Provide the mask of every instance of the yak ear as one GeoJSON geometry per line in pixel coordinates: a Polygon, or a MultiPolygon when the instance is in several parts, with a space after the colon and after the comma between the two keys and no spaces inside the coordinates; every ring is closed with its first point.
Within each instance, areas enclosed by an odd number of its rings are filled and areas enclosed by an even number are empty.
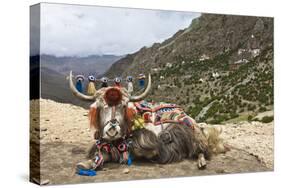
{"type": "Polygon", "coordinates": [[[136,110],[134,108],[128,107],[127,106],[126,110],[125,114],[126,113],[125,117],[126,115],[126,120],[128,124],[128,128],[127,129],[128,133],[131,133],[133,124],[133,121],[136,115],[136,110]]]}
{"type": "Polygon", "coordinates": [[[134,108],[127,107],[126,110],[126,117],[127,121],[128,121],[132,122],[136,114],[136,112],[134,108]]]}
{"type": "Polygon", "coordinates": [[[91,105],[89,113],[90,126],[91,130],[93,128],[97,131],[99,131],[100,127],[99,126],[99,110],[96,104],[92,104],[94,105],[91,105]]]}

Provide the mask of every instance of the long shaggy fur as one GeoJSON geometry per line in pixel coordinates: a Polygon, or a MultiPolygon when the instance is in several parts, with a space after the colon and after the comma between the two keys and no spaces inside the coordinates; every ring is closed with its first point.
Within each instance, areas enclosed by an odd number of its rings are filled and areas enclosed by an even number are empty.
{"type": "Polygon", "coordinates": [[[159,163],[168,163],[180,161],[186,158],[197,158],[200,153],[204,154],[205,158],[209,158],[210,154],[210,153],[206,144],[200,140],[196,138],[193,130],[189,127],[177,124],[170,124],[165,130],[170,136],[170,142],[168,143],[160,137],[159,142],[159,163]]]}
{"type": "Polygon", "coordinates": [[[158,140],[155,134],[152,132],[146,129],[137,129],[139,130],[134,130],[132,134],[132,153],[135,158],[139,158],[154,159],[157,155],[158,157],[158,140]]]}
{"type": "MultiPolygon", "coordinates": [[[[199,155],[203,155],[206,159],[210,159],[211,154],[221,153],[226,151],[223,146],[221,140],[215,139],[220,135],[220,131],[213,127],[209,128],[209,127],[202,129],[198,128],[198,127],[194,130],[187,126],[176,124],[169,124],[157,137],[151,130],[143,129],[133,130],[131,139],[132,143],[131,151],[134,158],[144,158],[156,162],[164,164],[169,163],[181,161],[187,158],[190,159],[197,159],[199,155]],[[224,149],[218,151],[218,147],[224,149]],[[214,139],[219,142],[213,142],[214,139]]],[[[91,159],[96,155],[97,149],[95,144],[90,149],[87,157],[91,159]]]]}
{"type": "Polygon", "coordinates": [[[133,142],[133,154],[138,157],[144,157],[148,159],[156,158],[158,163],[168,163],[180,161],[186,158],[190,158],[193,159],[197,158],[199,154],[204,154],[207,160],[210,156],[210,152],[207,143],[202,140],[196,138],[196,135],[192,129],[186,126],[181,125],[177,124],[171,124],[157,137],[155,134],[148,130],[144,129],[134,131],[132,140],[133,142]]]}

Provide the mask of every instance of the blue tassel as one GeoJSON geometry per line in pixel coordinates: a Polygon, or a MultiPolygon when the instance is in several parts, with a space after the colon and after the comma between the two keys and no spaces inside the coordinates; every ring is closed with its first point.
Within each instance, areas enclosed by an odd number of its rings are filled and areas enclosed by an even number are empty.
{"type": "Polygon", "coordinates": [[[87,170],[82,169],[78,169],[77,174],[83,176],[96,176],[96,171],[91,169],[87,170]]]}
{"type": "Polygon", "coordinates": [[[144,88],[145,84],[145,80],[144,79],[140,79],[139,82],[139,86],[140,88],[144,88]]]}
{"type": "Polygon", "coordinates": [[[128,157],[127,164],[129,167],[132,163],[132,159],[130,155],[128,157]]]}
{"type": "Polygon", "coordinates": [[[82,83],[80,80],[76,82],[76,88],[81,94],[83,92],[82,83]]]}

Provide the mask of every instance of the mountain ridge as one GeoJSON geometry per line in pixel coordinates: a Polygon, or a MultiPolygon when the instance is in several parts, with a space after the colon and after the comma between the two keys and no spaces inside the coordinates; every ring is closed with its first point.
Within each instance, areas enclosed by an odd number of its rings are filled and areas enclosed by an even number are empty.
{"type": "Polygon", "coordinates": [[[201,16],[193,20],[189,27],[176,33],[170,38],[161,43],[154,43],[150,48],[144,47],[137,52],[130,54],[114,63],[104,75],[111,77],[118,75],[124,77],[130,75],[136,78],[141,73],[152,75],[152,90],[149,100],[177,103],[183,106],[187,112],[188,112],[199,121],[208,121],[213,123],[217,123],[238,117],[249,118],[259,112],[273,109],[273,19],[265,17],[241,16],[210,14],[202,14],[201,16]]]}

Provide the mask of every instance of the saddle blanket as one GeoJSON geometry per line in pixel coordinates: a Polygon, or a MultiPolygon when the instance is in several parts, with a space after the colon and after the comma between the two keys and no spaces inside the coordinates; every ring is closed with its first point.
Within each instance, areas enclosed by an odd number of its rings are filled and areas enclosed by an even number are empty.
{"type": "Polygon", "coordinates": [[[192,118],[187,115],[182,108],[176,105],[177,104],[163,103],[164,102],[159,103],[149,102],[145,101],[135,102],[134,104],[137,110],[138,115],[139,115],[144,119],[144,123],[151,123],[155,125],[155,126],[160,125],[164,123],[176,123],[185,125],[190,127],[193,128],[193,122],[192,118]]]}

